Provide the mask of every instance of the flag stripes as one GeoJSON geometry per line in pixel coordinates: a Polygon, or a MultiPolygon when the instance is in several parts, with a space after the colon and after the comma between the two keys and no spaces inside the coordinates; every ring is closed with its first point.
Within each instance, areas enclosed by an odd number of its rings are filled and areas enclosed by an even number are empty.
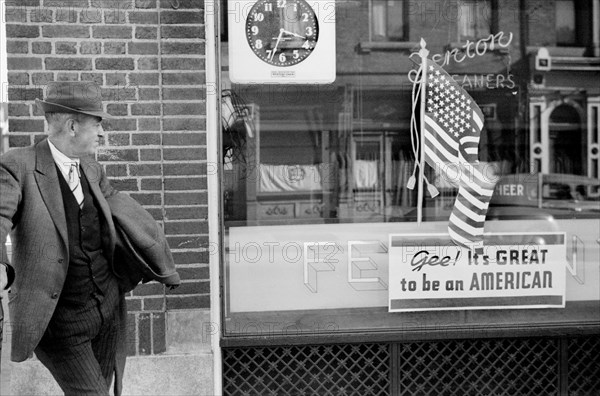
{"type": "Polygon", "coordinates": [[[484,116],[480,109],[468,93],[449,75],[432,61],[428,61],[426,88],[426,98],[423,131],[424,161],[444,176],[452,175],[454,180],[449,180],[460,187],[449,221],[448,231],[452,239],[458,244],[473,249],[481,249],[483,245],[483,233],[486,214],[496,181],[485,173],[478,162],[478,149],[480,134],[484,124],[484,116]]]}

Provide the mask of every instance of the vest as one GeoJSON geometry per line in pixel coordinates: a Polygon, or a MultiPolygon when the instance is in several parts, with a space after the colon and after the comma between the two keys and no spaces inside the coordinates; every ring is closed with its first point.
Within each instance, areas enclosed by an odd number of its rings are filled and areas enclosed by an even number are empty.
{"type": "Polygon", "coordinates": [[[103,254],[102,237],[102,213],[97,202],[91,193],[85,173],[81,171],[81,184],[84,197],[84,207],[80,208],[67,182],[57,169],[59,177],[58,178],[62,194],[67,225],[69,249],[69,263],[66,279],[57,306],[84,306],[90,298],[96,298],[101,304],[107,297],[110,301],[106,310],[111,311],[118,299],[118,288],[116,280],[110,271],[107,260],[103,254]]]}

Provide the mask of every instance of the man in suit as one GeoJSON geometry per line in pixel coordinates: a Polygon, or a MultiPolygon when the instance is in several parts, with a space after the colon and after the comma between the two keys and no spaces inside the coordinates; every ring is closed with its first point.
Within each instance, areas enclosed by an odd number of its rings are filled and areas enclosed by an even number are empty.
{"type": "Polygon", "coordinates": [[[66,395],[108,395],[115,368],[117,349],[123,335],[122,310],[124,298],[112,269],[116,235],[110,209],[106,198],[118,193],[112,189],[101,167],[93,158],[103,132],[101,120],[111,116],[103,111],[100,88],[92,82],[58,82],[47,85],[45,100],[36,102],[44,112],[48,127],[48,138],[30,147],[13,149],[0,157],[0,270],[1,287],[9,282],[7,269],[14,268],[15,276],[9,295],[12,341],[11,359],[18,362],[23,361],[35,354],[52,374],[66,395]],[[12,241],[12,263],[8,261],[5,243],[8,234],[12,241]]]}

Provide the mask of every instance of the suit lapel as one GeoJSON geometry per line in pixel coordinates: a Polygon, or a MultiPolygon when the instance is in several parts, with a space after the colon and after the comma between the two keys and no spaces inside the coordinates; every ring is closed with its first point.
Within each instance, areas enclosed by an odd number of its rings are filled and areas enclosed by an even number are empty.
{"type": "Polygon", "coordinates": [[[36,169],[35,178],[43,200],[56,227],[65,245],[68,246],[68,235],[62,195],[58,181],[59,176],[56,170],[56,166],[46,139],[36,145],[36,169]]]}
{"type": "Polygon", "coordinates": [[[105,220],[108,226],[110,239],[109,246],[110,251],[108,257],[112,259],[115,243],[115,229],[110,208],[102,191],[99,184],[102,178],[102,169],[100,164],[88,158],[81,157],[80,162],[81,172],[85,174],[87,180],[90,188],[90,191],[99,205],[105,220]]]}

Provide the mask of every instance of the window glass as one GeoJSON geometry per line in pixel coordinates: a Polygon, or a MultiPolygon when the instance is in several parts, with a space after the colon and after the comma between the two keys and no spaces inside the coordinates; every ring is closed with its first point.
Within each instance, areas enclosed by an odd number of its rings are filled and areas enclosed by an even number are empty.
{"type": "MultiPolygon", "coordinates": [[[[370,2],[335,1],[336,80],[329,84],[295,84],[272,80],[268,85],[229,80],[227,42],[222,47],[222,123],[224,247],[224,323],[226,336],[300,335],[336,331],[415,331],[427,329],[579,323],[599,301],[600,182],[598,178],[598,113],[600,94],[594,74],[582,68],[583,59],[554,66],[542,76],[551,88],[532,83],[534,58],[519,48],[523,26],[518,7],[499,8],[503,20],[493,32],[491,1],[465,1],[433,14],[430,7],[441,7],[445,2],[417,2],[405,16],[403,2],[374,0],[370,2]],[[479,308],[439,307],[440,300],[461,304],[461,297],[435,298],[464,286],[451,277],[444,283],[429,283],[450,264],[459,272],[476,268],[506,268],[507,278],[470,278],[465,291],[479,308]],[[404,36],[405,31],[411,37],[423,37],[428,52],[426,84],[414,83],[421,59],[416,48],[357,49],[358,42],[404,36]],[[494,264],[457,247],[448,226],[458,225],[458,232],[475,230],[484,223],[485,243],[490,243],[494,264]],[[562,306],[556,307],[556,296],[536,295],[535,301],[518,294],[530,271],[540,271],[539,286],[563,282],[562,306]],[[413,266],[404,277],[394,273],[393,262],[402,259],[398,246],[419,247],[429,243],[449,249],[435,253],[411,252],[408,261],[413,266]],[[457,161],[441,160],[432,166],[417,167],[420,159],[443,146],[453,148],[457,161]],[[409,293],[414,285],[429,299],[392,298],[393,290],[409,293]],[[456,219],[455,211],[473,211],[473,217],[456,219]],[[426,152],[427,133],[436,137],[426,152]],[[456,32],[464,39],[457,49],[456,32]],[[413,311],[394,312],[409,305],[413,311]]],[[[298,69],[287,66],[269,66],[274,79],[298,69]]],[[[543,31],[551,21],[531,18],[530,32],[543,31]]],[[[262,44],[285,48],[285,33],[262,44]]],[[[557,0],[557,12],[567,21],[572,13],[557,0]]],[[[529,46],[539,39],[533,34],[529,46]]]]}
{"type": "Polygon", "coordinates": [[[556,0],[556,40],[559,45],[572,44],[576,44],[576,17],[575,2],[572,0],[556,0]]]}

